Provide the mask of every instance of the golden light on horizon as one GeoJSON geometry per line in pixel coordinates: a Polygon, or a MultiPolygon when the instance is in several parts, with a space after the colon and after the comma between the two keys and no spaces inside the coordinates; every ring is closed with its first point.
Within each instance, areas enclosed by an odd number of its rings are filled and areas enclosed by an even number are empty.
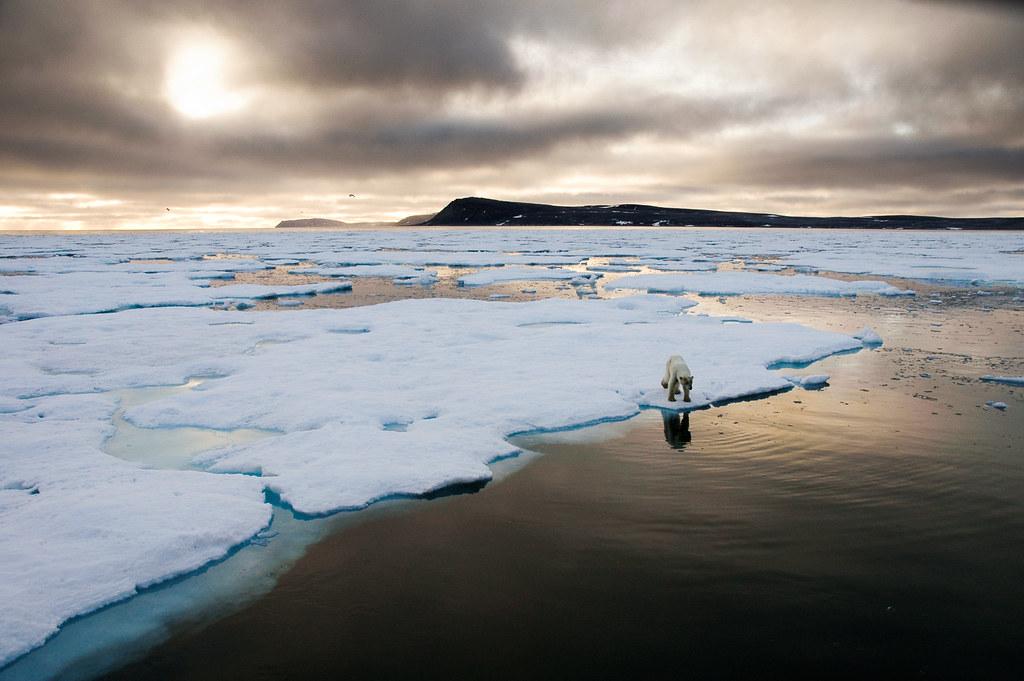
{"type": "Polygon", "coordinates": [[[180,113],[189,119],[204,119],[238,111],[244,107],[249,98],[242,92],[232,88],[227,78],[232,54],[227,45],[211,36],[200,40],[184,43],[173,52],[167,66],[164,92],[170,104],[180,113]]]}

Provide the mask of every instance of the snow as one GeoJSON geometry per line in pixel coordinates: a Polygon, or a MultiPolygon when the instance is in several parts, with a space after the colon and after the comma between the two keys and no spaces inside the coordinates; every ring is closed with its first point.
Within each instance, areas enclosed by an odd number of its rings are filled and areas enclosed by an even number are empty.
{"type": "Polygon", "coordinates": [[[896,231],[869,233],[857,231],[836,230],[830,235],[807,233],[808,241],[800,251],[780,258],[786,264],[847,273],[889,276],[962,284],[991,282],[1024,283],[1024,273],[1019,256],[1015,259],[1008,252],[1020,247],[1020,232],[908,232],[896,231]]]}
{"type": "Polygon", "coordinates": [[[859,339],[867,346],[876,346],[884,344],[881,336],[870,327],[866,326],[851,335],[853,337],[859,339]]]}
{"type": "Polygon", "coordinates": [[[899,295],[913,295],[912,291],[902,290],[881,281],[845,281],[810,275],[797,275],[789,276],[741,271],[725,272],[681,274],[653,274],[625,276],[605,285],[609,289],[636,289],[651,292],[679,293],[688,292],[711,295],[774,294],[833,296],[855,296],[860,294],[899,295]]]}
{"type": "Polygon", "coordinates": [[[154,273],[155,274],[81,271],[52,275],[5,277],[4,290],[11,292],[0,296],[0,305],[8,310],[8,314],[20,320],[55,315],[70,315],[109,312],[141,307],[202,306],[222,301],[264,299],[282,296],[314,295],[351,290],[351,282],[339,281],[291,286],[279,285],[237,284],[218,287],[200,286],[184,272],[154,273]]]}
{"type": "Polygon", "coordinates": [[[510,267],[503,267],[497,269],[480,271],[460,277],[458,281],[461,286],[482,286],[511,281],[530,280],[571,280],[581,276],[578,272],[559,268],[548,269],[542,268],[510,267]]]}
{"type": "Polygon", "coordinates": [[[67,618],[133,595],[140,588],[195,569],[222,556],[266,525],[271,511],[262,500],[259,480],[241,476],[213,476],[196,472],[143,470],[105,454],[99,449],[111,430],[110,419],[116,403],[105,395],[59,395],[35,400],[32,409],[0,416],[0,486],[10,498],[0,503],[0,602],[4,603],[0,626],[0,664],[42,643],[67,618]]]}
{"type": "Polygon", "coordinates": [[[1019,386],[1024,386],[1024,376],[1008,376],[986,375],[981,376],[982,381],[998,383],[1019,386]]]}

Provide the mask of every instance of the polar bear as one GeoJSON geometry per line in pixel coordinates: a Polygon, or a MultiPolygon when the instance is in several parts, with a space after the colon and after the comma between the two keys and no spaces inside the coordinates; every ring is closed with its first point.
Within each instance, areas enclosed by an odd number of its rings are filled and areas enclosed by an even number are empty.
{"type": "Polygon", "coordinates": [[[667,360],[665,375],[661,383],[662,387],[668,389],[668,401],[675,401],[675,395],[679,393],[681,386],[683,393],[683,401],[690,402],[690,391],[693,385],[693,377],[689,368],[681,356],[677,355],[673,355],[667,360]]]}

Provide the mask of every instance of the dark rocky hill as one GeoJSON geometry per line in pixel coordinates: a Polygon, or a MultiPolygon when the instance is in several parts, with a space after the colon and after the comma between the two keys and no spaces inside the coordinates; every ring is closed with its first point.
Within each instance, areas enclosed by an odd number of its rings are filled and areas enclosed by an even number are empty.
{"type": "Polygon", "coordinates": [[[954,218],[906,215],[882,215],[858,217],[804,217],[759,213],[751,213],[662,207],[638,204],[567,206],[502,201],[484,198],[470,197],[454,200],[438,213],[420,224],[444,226],[537,226],[541,225],[632,226],[710,226],[743,227],[915,229],[1024,230],[1024,217],[998,218],[954,218]]]}

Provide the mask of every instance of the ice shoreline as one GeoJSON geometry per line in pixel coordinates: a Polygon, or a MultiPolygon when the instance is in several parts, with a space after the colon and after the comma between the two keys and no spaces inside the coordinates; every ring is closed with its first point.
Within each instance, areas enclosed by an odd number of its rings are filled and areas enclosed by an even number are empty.
{"type": "MultiPolygon", "coordinates": [[[[51,535],[46,550],[58,552],[46,565],[67,565],[60,553],[97,556],[84,585],[72,587],[72,608],[54,601],[69,576],[80,571],[24,569],[5,579],[4,600],[23,615],[4,622],[5,664],[43,642],[68,618],[135,594],[139,588],[200,568],[248,540],[265,527],[269,512],[262,493],[269,489],[298,512],[314,515],[364,507],[382,498],[429,493],[453,484],[486,481],[492,474],[488,464],[514,451],[507,435],[633,415],[644,406],[702,407],[717,401],[774,391],[789,384],[763,367],[781,357],[814,359],[862,345],[852,338],[791,325],[725,325],[711,318],[677,314],[692,303],[656,296],[595,301],[539,301],[528,304],[428,299],[346,310],[251,313],[252,325],[219,324],[234,313],[195,309],[148,309],[98,316],[55,317],[1,326],[0,335],[13,352],[2,362],[12,379],[4,388],[5,396],[32,406],[0,416],[8,441],[2,446],[5,528],[0,545],[25,549],[27,537],[51,535]],[[126,419],[141,427],[263,428],[283,435],[203,455],[203,463],[213,473],[249,473],[243,476],[139,469],[100,452],[113,405],[104,394],[110,390],[179,382],[198,374],[223,376],[194,391],[127,410],[126,419]],[[727,363],[690,355],[708,378],[691,405],[664,403],[651,350],[671,344],[684,328],[692,338],[714,338],[727,363]],[[280,376],[299,376],[311,357],[334,357],[343,355],[348,378],[365,374],[340,394],[360,386],[361,403],[335,409],[338,376],[325,365],[301,387],[271,382],[276,408],[269,412],[253,405],[250,395],[269,384],[260,368],[272,363],[280,376]],[[199,481],[220,499],[187,515],[175,515],[177,494],[189,495],[199,481]],[[441,377],[453,375],[453,362],[473,371],[454,401],[432,390],[441,377]],[[397,385],[399,401],[381,369],[401,356],[413,381],[397,385]],[[120,525],[127,534],[120,548],[75,538],[120,525]],[[574,348],[573,366],[536,362],[537,349],[574,348]],[[140,486],[140,508],[158,516],[133,511],[125,526],[125,480],[140,486]],[[59,358],[50,357],[40,339],[80,337],[87,343],[64,346],[59,358]],[[507,382],[489,407],[476,382],[485,387],[507,382]],[[70,543],[62,545],[48,529],[56,522],[68,530],[70,543]],[[371,334],[336,334],[339,325],[369,327],[371,334]],[[123,565],[127,559],[143,569],[126,583],[123,565]],[[120,499],[116,518],[103,510],[103,498],[120,499]],[[137,534],[146,533],[156,545],[133,550],[137,534]],[[399,335],[400,328],[422,340],[418,351],[399,335]],[[621,361],[624,341],[641,360],[621,361]],[[181,550],[202,535],[209,548],[181,550]],[[68,422],[76,426],[73,448],[66,447],[68,422]],[[39,619],[40,606],[49,601],[53,619],[39,619]],[[357,450],[336,449],[338,442],[359,442],[357,450]],[[98,573],[112,578],[111,587],[95,584],[98,573]],[[444,335],[436,325],[439,318],[454,326],[444,335]],[[169,554],[190,561],[172,569],[169,554]],[[45,451],[46,459],[23,456],[28,451],[45,451]],[[380,338],[399,338],[382,351],[380,338]],[[165,328],[177,328],[177,336],[165,339],[165,328]],[[603,339],[581,351],[588,338],[603,339]]],[[[35,565],[41,548],[23,555],[35,565]]]]}

